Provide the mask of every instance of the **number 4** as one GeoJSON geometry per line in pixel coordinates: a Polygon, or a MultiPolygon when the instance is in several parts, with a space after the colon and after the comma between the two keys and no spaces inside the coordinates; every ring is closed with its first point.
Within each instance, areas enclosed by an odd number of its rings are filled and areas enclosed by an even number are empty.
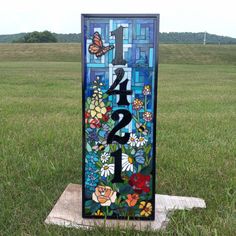
{"type": "Polygon", "coordinates": [[[118,94],[120,95],[120,98],[117,104],[120,105],[128,105],[130,104],[127,99],[127,95],[132,95],[132,90],[127,90],[128,79],[127,79],[121,83],[120,82],[123,78],[125,73],[123,68],[119,68],[115,70],[116,77],[117,76],[115,80],[111,86],[106,93],[109,95],[118,94]],[[120,83],[120,88],[119,90],[115,90],[119,83],[120,83]]]}

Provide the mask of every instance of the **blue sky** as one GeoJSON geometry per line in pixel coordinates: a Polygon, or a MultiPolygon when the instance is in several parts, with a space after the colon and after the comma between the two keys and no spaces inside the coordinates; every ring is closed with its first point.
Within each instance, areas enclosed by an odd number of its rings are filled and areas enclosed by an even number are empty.
{"type": "Polygon", "coordinates": [[[59,0],[42,0],[38,1],[30,0],[0,0],[0,34],[11,34],[13,33],[48,30],[59,33],[78,33],[81,31],[80,26],[80,13],[160,13],[161,17],[160,26],[160,32],[201,32],[206,31],[210,33],[227,36],[236,37],[236,0],[198,0],[194,1],[188,0],[138,0],[59,0]]]}

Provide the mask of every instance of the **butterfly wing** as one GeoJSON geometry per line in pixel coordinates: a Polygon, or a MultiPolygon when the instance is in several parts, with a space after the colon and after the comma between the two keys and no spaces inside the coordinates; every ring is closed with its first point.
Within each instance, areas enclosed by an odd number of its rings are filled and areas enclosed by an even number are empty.
{"type": "Polygon", "coordinates": [[[96,54],[98,53],[103,49],[98,46],[94,44],[89,45],[89,48],[88,49],[91,54],[96,54]]]}
{"type": "Polygon", "coordinates": [[[93,36],[92,43],[93,41],[93,43],[89,45],[89,52],[92,54],[98,54],[102,51],[103,45],[100,34],[97,32],[95,32],[93,36]]]}
{"type": "Polygon", "coordinates": [[[89,51],[91,54],[95,54],[97,56],[95,57],[100,57],[106,53],[110,50],[114,48],[114,46],[112,45],[104,47],[103,44],[100,34],[97,32],[95,32],[93,36],[93,43],[89,45],[89,51]]]}
{"type": "Polygon", "coordinates": [[[94,44],[101,48],[103,47],[103,43],[100,35],[98,32],[95,32],[93,36],[93,44],[94,44]]]}
{"type": "Polygon", "coordinates": [[[110,46],[103,47],[100,51],[99,50],[96,54],[97,57],[101,57],[101,56],[106,54],[109,50],[113,49],[115,47],[112,45],[108,45],[110,46]]]}

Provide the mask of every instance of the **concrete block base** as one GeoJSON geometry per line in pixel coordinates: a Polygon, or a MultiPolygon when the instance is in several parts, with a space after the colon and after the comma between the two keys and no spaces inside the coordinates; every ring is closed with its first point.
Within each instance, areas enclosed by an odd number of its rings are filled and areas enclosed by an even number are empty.
{"type": "MultiPolygon", "coordinates": [[[[50,213],[47,217],[45,221],[46,224],[54,224],[62,226],[70,227],[83,228],[89,228],[94,227],[98,225],[104,225],[104,219],[82,219],[82,186],[77,184],[69,184],[62,194],[50,213]]],[[[105,223],[106,227],[117,227],[124,228],[128,227],[133,228],[137,230],[145,230],[146,228],[154,230],[163,229],[167,226],[169,220],[168,216],[175,210],[187,209],[198,208],[206,208],[205,200],[191,197],[184,197],[164,195],[156,194],[155,197],[156,202],[155,217],[155,221],[143,221],[111,220],[106,219],[105,223]]]]}

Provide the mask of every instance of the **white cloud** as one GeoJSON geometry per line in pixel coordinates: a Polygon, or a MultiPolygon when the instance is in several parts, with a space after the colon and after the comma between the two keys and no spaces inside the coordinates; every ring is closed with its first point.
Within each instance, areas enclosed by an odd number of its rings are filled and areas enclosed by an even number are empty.
{"type": "Polygon", "coordinates": [[[183,32],[200,32],[204,31],[221,35],[226,35],[236,37],[236,16],[235,12],[236,6],[236,2],[233,0],[218,1],[214,0],[200,0],[196,1],[186,0],[173,1],[163,0],[113,0],[102,0],[98,1],[92,0],[43,0],[39,1],[29,0],[1,0],[0,5],[0,34],[16,33],[21,32],[26,32],[36,30],[49,30],[55,32],[69,33],[76,32],[80,32],[80,13],[160,13],[161,17],[160,26],[160,30],[166,32],[172,31],[183,32]]]}

